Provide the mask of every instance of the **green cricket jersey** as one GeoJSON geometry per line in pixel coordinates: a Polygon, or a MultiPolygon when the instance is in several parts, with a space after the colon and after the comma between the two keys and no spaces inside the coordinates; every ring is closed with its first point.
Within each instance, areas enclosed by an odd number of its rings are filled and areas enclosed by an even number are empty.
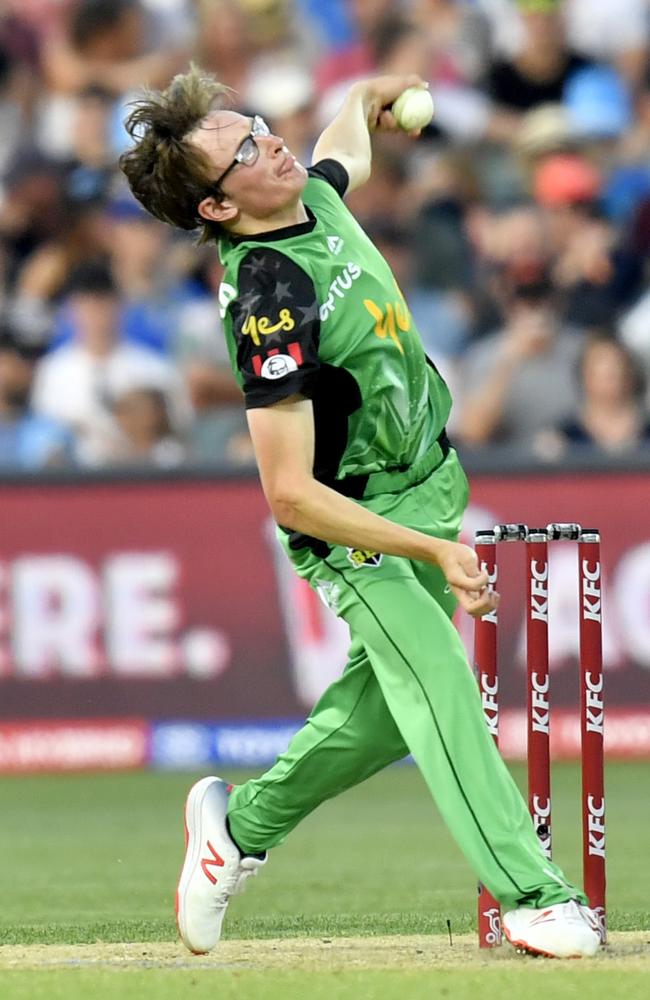
{"type": "Polygon", "coordinates": [[[347,171],[335,160],[324,160],[310,170],[303,198],[309,217],[308,222],[249,237],[221,237],[220,253],[225,272],[219,297],[231,362],[249,408],[271,405],[297,392],[313,400],[316,435],[314,474],[320,481],[332,483],[347,476],[408,467],[428,451],[444,429],[452,402],[446,385],[426,356],[406,303],[388,265],[341,200],[348,183],[347,171]]]}

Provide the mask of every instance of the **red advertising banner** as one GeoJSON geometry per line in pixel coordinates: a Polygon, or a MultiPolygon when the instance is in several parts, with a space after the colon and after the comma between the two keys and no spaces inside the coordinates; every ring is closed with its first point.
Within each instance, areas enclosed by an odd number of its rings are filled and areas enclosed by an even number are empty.
{"type": "Polygon", "coordinates": [[[73,771],[81,769],[107,770],[140,768],[149,761],[149,726],[144,720],[124,719],[98,720],[90,721],[36,721],[13,723],[0,723],[0,773],[20,773],[44,771],[73,771]]]}
{"type": "Polygon", "coordinates": [[[0,532],[0,719],[31,718],[134,716],[149,718],[258,718],[297,717],[305,713],[292,682],[269,533],[267,507],[255,481],[238,482],[86,483],[62,486],[3,486],[0,532]]]}
{"type": "MultiPolygon", "coordinates": [[[[272,720],[301,718],[328,682],[341,672],[348,642],[347,629],[294,574],[274,541],[268,511],[256,480],[3,485],[0,528],[0,720],[107,719],[272,720]]],[[[535,527],[553,521],[575,521],[602,530],[605,692],[608,709],[635,709],[636,733],[642,733],[650,704],[650,511],[647,478],[641,474],[606,474],[574,476],[474,477],[464,536],[471,544],[475,529],[518,520],[535,527]]],[[[560,541],[549,546],[549,649],[551,705],[572,714],[578,707],[578,572],[576,546],[560,541]]],[[[501,605],[499,616],[500,702],[515,718],[524,701],[525,561],[523,544],[499,546],[501,605]]],[[[471,650],[472,622],[466,617],[458,624],[471,650]]]]}

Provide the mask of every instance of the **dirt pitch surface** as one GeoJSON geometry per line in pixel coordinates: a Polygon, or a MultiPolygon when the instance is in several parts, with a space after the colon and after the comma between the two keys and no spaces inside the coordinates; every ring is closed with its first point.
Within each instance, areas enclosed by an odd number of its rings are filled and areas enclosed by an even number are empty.
{"type": "MultiPolygon", "coordinates": [[[[453,944],[444,936],[405,936],[329,938],[295,938],[260,940],[224,940],[211,955],[191,956],[180,943],[150,943],[0,946],[0,970],[62,968],[70,967],[231,969],[261,971],[281,968],[298,970],[467,969],[495,966],[504,969],[530,959],[520,956],[508,945],[489,951],[479,951],[474,934],[453,937],[453,944]]],[[[596,957],[580,962],[586,967],[646,970],[650,976],[650,931],[611,933],[609,944],[596,957]]],[[[556,965],[553,961],[534,959],[545,965],[556,965]]]]}

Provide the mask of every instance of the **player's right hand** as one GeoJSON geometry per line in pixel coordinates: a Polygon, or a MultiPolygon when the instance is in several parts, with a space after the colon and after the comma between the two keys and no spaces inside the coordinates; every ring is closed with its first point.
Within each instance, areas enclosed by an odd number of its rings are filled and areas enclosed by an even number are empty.
{"type": "Polygon", "coordinates": [[[438,540],[440,546],[437,553],[437,562],[443,572],[452,591],[463,609],[473,617],[480,618],[496,609],[499,603],[499,594],[490,589],[487,571],[480,569],[476,552],[468,546],[460,543],[438,540]]]}
{"type": "MultiPolygon", "coordinates": [[[[394,131],[399,131],[399,127],[389,108],[400,94],[409,87],[429,86],[417,73],[409,75],[389,75],[379,76],[359,81],[353,85],[362,95],[363,103],[369,130],[394,131]]],[[[412,135],[419,134],[419,130],[415,130],[412,135]]]]}

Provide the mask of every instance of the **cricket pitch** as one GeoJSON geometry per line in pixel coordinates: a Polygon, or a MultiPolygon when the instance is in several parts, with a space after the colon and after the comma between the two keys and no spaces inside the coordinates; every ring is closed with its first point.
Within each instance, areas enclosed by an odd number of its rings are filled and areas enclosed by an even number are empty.
{"type": "MultiPolygon", "coordinates": [[[[59,945],[6,945],[0,947],[0,970],[63,968],[68,967],[221,969],[258,971],[281,969],[310,970],[459,969],[477,969],[495,965],[504,970],[532,960],[543,966],[558,966],[553,960],[533,959],[518,955],[509,945],[486,951],[479,951],[474,934],[454,936],[452,945],[446,936],[402,936],[225,940],[209,955],[191,956],[180,943],[161,942],[59,945]]],[[[642,932],[611,932],[609,943],[594,958],[581,960],[580,967],[650,971],[650,931],[642,932]]]]}

